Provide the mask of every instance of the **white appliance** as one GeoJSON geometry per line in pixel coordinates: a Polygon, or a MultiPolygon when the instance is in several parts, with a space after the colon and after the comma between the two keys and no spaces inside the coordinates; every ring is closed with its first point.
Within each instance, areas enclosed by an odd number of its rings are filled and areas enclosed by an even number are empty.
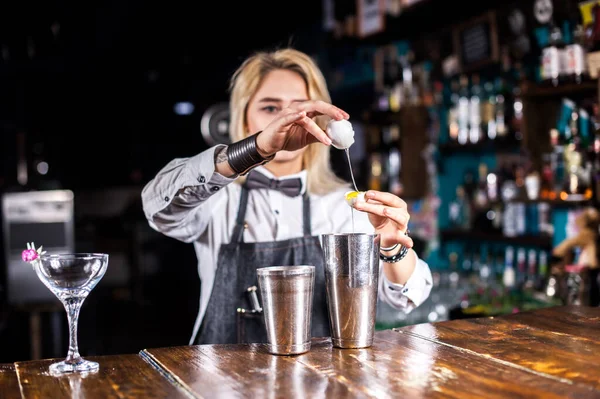
{"type": "Polygon", "coordinates": [[[74,193],[69,190],[49,190],[41,191],[4,193],[2,200],[4,246],[5,250],[6,280],[8,301],[14,304],[26,304],[52,302],[58,301],[53,293],[39,280],[32,267],[21,259],[21,253],[26,247],[27,242],[35,242],[36,248],[42,245],[48,253],[55,253],[74,252],[74,193]]]}

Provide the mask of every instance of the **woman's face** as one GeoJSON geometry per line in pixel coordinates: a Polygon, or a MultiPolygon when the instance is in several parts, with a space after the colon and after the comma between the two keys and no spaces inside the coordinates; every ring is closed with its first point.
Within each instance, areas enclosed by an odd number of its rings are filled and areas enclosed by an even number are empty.
{"type": "MultiPolygon", "coordinates": [[[[249,102],[246,113],[246,127],[249,134],[253,134],[264,129],[282,109],[289,107],[291,104],[308,100],[308,94],[306,85],[303,79],[298,73],[288,70],[278,69],[270,72],[265,76],[261,84],[256,92],[249,102]]],[[[271,163],[284,163],[293,162],[298,163],[302,168],[302,155],[306,147],[296,151],[279,151],[274,159],[271,163]]]]}

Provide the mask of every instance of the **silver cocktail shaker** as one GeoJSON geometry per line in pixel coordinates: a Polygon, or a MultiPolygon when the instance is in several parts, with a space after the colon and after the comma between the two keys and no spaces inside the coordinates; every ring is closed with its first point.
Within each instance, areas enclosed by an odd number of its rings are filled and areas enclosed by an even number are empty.
{"type": "Polygon", "coordinates": [[[268,341],[267,345],[270,353],[280,355],[291,355],[304,353],[310,350],[311,344],[311,334],[312,308],[315,278],[315,267],[307,265],[299,266],[279,266],[265,267],[257,269],[258,283],[262,300],[262,305],[268,341]]]}
{"type": "Polygon", "coordinates": [[[323,248],[327,302],[329,314],[333,346],[340,348],[362,348],[372,346],[377,310],[380,236],[375,234],[353,233],[351,234],[325,234],[321,236],[321,243],[323,248]]]}

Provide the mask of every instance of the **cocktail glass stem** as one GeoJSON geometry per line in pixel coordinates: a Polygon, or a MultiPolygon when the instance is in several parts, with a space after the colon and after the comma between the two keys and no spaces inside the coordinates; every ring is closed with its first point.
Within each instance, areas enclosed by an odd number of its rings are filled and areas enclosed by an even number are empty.
{"type": "Polygon", "coordinates": [[[75,364],[81,362],[81,357],[79,353],[77,337],[78,321],[81,307],[85,298],[78,297],[77,297],[63,299],[62,301],[67,313],[69,329],[69,348],[67,356],[65,360],[66,363],[75,364]]]}

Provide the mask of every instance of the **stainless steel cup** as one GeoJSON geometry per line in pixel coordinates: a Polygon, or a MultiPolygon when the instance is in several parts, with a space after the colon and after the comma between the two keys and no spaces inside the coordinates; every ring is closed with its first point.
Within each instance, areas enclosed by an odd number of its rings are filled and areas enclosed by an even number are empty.
{"type": "Polygon", "coordinates": [[[324,254],[326,293],[333,346],[340,348],[362,348],[372,346],[377,310],[380,236],[376,234],[369,234],[357,233],[355,234],[326,234],[321,236],[321,242],[324,254]]]}
{"type": "Polygon", "coordinates": [[[310,350],[311,344],[311,330],[312,310],[315,276],[315,266],[271,266],[257,269],[258,283],[262,301],[262,305],[268,341],[267,345],[270,353],[278,355],[291,355],[304,353],[310,350]]]}

